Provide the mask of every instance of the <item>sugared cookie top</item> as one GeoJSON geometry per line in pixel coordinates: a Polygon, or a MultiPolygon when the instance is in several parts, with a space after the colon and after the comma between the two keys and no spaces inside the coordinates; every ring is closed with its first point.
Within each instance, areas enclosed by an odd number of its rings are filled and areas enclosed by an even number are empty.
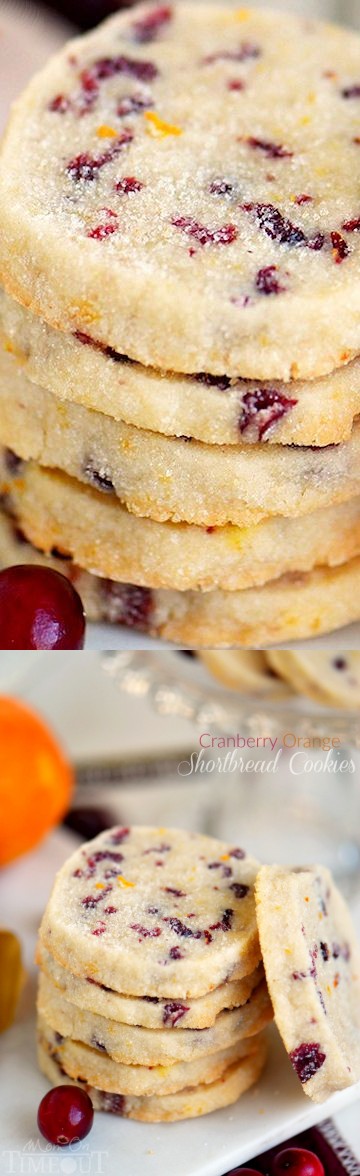
{"type": "Polygon", "coordinates": [[[32,83],[15,108],[2,151],[0,198],[0,274],[5,287],[55,326],[87,334],[140,362],[178,371],[279,378],[319,375],[339,366],[360,350],[359,184],[360,37],[337,27],[269,11],[181,3],[131,9],[66,47],[32,83]]]}
{"type": "Polygon", "coordinates": [[[328,870],[319,866],[294,870],[276,866],[263,866],[259,873],[256,885],[256,899],[259,934],[265,969],[276,1022],[293,1065],[307,1095],[317,1102],[321,1102],[337,1090],[345,1088],[360,1080],[360,950],[347,906],[335,886],[328,870]]]}
{"type": "Polygon", "coordinates": [[[58,961],[77,975],[89,977],[119,992],[135,995],[193,997],[201,996],[231,977],[247,975],[259,963],[260,955],[255,914],[254,885],[259,863],[247,856],[244,850],[198,834],[166,829],[134,827],[110,829],[76,851],[59,872],[40,929],[41,941],[58,961]]]}

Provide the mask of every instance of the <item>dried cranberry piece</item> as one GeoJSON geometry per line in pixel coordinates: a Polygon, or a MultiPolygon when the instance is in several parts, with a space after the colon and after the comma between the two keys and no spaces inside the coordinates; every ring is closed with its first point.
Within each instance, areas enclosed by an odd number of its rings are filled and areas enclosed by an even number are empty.
{"type": "Polygon", "coordinates": [[[341,94],[345,99],[360,98],[360,84],[355,84],[348,87],[342,88],[341,94]]]}
{"type": "Polygon", "coordinates": [[[111,494],[115,493],[114,485],[109,475],[102,469],[97,469],[90,458],[84,465],[84,474],[91,486],[102,491],[102,492],[111,494]]]}
{"type": "Polygon", "coordinates": [[[110,839],[113,844],[122,844],[128,837],[130,833],[130,827],[121,827],[116,829],[112,835],[110,839]]]}
{"type": "Polygon", "coordinates": [[[74,181],[79,182],[83,180],[87,182],[93,181],[100,170],[109,163],[125,148],[129,146],[133,138],[133,132],[126,128],[121,134],[112,144],[111,146],[98,157],[93,157],[87,152],[80,153],[79,155],[70,161],[66,168],[67,173],[74,181]]]}
{"type": "Polygon", "coordinates": [[[112,580],[104,579],[99,581],[100,589],[105,605],[104,612],[106,619],[113,623],[124,624],[131,628],[148,631],[153,609],[153,596],[150,589],[129,585],[119,584],[112,580]]]}
{"type": "Polygon", "coordinates": [[[62,94],[59,94],[49,103],[48,108],[49,111],[64,114],[69,110],[71,106],[71,102],[69,98],[62,94]]]}
{"type": "Polygon", "coordinates": [[[225,931],[225,932],[231,929],[233,917],[234,912],[230,907],[223,912],[222,919],[215,924],[210,926],[210,932],[218,929],[225,931]]]}
{"type": "Polygon", "coordinates": [[[160,31],[171,21],[174,12],[170,6],[158,6],[150,11],[143,17],[137,21],[133,22],[132,27],[133,35],[135,40],[140,43],[147,43],[155,39],[160,31]]]}
{"type": "Polygon", "coordinates": [[[204,246],[209,244],[218,245],[226,245],[232,243],[238,235],[238,231],[235,225],[231,224],[227,224],[214,229],[210,229],[206,226],[202,225],[191,217],[182,216],[172,219],[171,223],[196,241],[199,245],[204,246]]]}
{"type": "Polygon", "coordinates": [[[163,1015],[163,1021],[164,1025],[171,1025],[173,1028],[189,1009],[189,1007],[177,1001],[166,1002],[164,1006],[163,1015]]]}
{"type": "Polygon", "coordinates": [[[260,441],[272,426],[280,420],[293,407],[297,405],[297,399],[285,396],[276,389],[268,388],[266,389],[256,389],[244,395],[242,405],[242,413],[239,423],[240,432],[244,433],[250,427],[254,428],[255,439],[260,441]]]}
{"type": "Polygon", "coordinates": [[[102,240],[112,235],[118,231],[118,227],[117,223],[112,222],[105,224],[100,224],[98,225],[87,233],[87,238],[98,240],[102,240]]]}
{"type": "Polygon", "coordinates": [[[169,887],[163,887],[164,891],[171,894],[176,897],[186,897],[186,893],[181,890],[175,888],[169,887]]]}
{"type": "Polygon", "coordinates": [[[139,934],[142,939],[151,938],[158,938],[161,934],[161,929],[158,927],[150,929],[145,927],[140,924],[131,924],[130,928],[139,934]]]}
{"type": "Polygon", "coordinates": [[[237,899],[242,899],[246,897],[249,892],[249,887],[245,884],[235,882],[230,885],[229,889],[233,891],[237,899]]]}
{"type": "Polygon", "coordinates": [[[157,997],[144,995],[141,999],[149,1003],[158,1004],[159,1002],[159,998],[157,997]]]}
{"type": "Polygon", "coordinates": [[[289,1054],[290,1059],[295,1070],[302,1084],[306,1084],[322,1066],[326,1059],[326,1054],[322,1052],[319,1043],[303,1043],[289,1054]]]}
{"type": "Polygon", "coordinates": [[[245,90],[246,88],[245,82],[240,79],[230,79],[227,83],[227,89],[231,91],[238,91],[240,92],[245,90]]]}
{"type": "Polygon", "coordinates": [[[120,1094],[111,1094],[107,1092],[100,1092],[101,1096],[102,1109],[107,1112],[120,1115],[123,1115],[125,1110],[125,1097],[120,1094]]]}
{"type": "Polygon", "coordinates": [[[118,181],[114,185],[116,192],[121,193],[127,194],[137,192],[141,190],[145,184],[134,177],[124,177],[118,181]]]}
{"type": "Polygon", "coordinates": [[[277,144],[273,142],[250,136],[246,140],[247,144],[253,149],[262,151],[268,158],[292,158],[294,153],[280,144],[277,144]]]}
{"type": "Polygon", "coordinates": [[[341,264],[344,259],[349,255],[350,251],[349,246],[339,232],[334,231],[330,233],[333,249],[334,259],[336,264],[341,264]]]}
{"type": "Polygon", "coordinates": [[[109,860],[119,863],[123,861],[123,855],[119,853],[108,850],[102,851],[97,851],[93,853],[87,858],[87,862],[88,866],[91,870],[95,870],[96,866],[100,861],[109,860]]]}
{"type": "Polygon", "coordinates": [[[282,285],[277,275],[278,270],[276,265],[270,265],[259,270],[256,279],[256,287],[263,295],[276,295],[286,291],[286,286],[282,285]]]}
{"type": "Polygon", "coordinates": [[[156,65],[152,62],[129,57],[122,55],[112,58],[103,58],[96,61],[87,70],[83,71],[80,79],[83,89],[92,91],[98,87],[99,82],[106,80],[120,74],[128,75],[142,81],[154,80],[157,76],[159,72],[156,65]]]}
{"type": "Polygon", "coordinates": [[[209,190],[211,194],[222,196],[229,195],[233,194],[234,188],[233,183],[223,178],[219,178],[213,180],[210,185],[209,190]]]}
{"type": "Polygon", "coordinates": [[[154,103],[150,95],[132,94],[134,95],[128,95],[123,97],[118,104],[117,109],[117,114],[120,118],[134,113],[138,113],[143,110],[149,108],[153,109],[154,103]]]}
{"type": "Polygon", "coordinates": [[[117,913],[117,908],[116,908],[113,906],[109,906],[105,908],[104,909],[104,913],[107,914],[117,913]]]}
{"type": "Polygon", "coordinates": [[[87,909],[95,909],[97,904],[101,901],[103,897],[102,892],[97,896],[89,895],[81,899],[81,904],[87,909]]]}
{"type": "Polygon", "coordinates": [[[290,246],[295,247],[309,244],[306,235],[300,227],[293,224],[289,219],[284,217],[280,211],[273,204],[253,203],[246,203],[241,206],[244,212],[254,213],[258,222],[260,229],[266,233],[273,240],[277,240],[281,244],[286,244],[290,246]]]}
{"type": "Polygon", "coordinates": [[[3,453],[3,458],[6,470],[11,476],[15,476],[19,471],[23,464],[22,460],[14,451],[9,448],[4,448],[3,453]]]}
{"type": "Polygon", "coordinates": [[[313,201],[313,197],[307,194],[303,193],[295,197],[295,201],[294,202],[298,205],[303,205],[305,204],[313,201]]]}
{"type": "Polygon", "coordinates": [[[346,222],[342,226],[343,230],[349,232],[360,231],[360,216],[346,222]]]}
{"type": "Polygon", "coordinates": [[[320,944],[320,949],[323,960],[326,962],[329,960],[330,956],[330,950],[327,944],[326,943],[321,941],[320,944]]]}
{"type": "Polygon", "coordinates": [[[169,959],[174,960],[178,960],[184,958],[182,952],[181,952],[179,947],[175,946],[170,949],[169,954],[169,959]]]}
{"type": "Polygon", "coordinates": [[[102,922],[97,925],[97,927],[90,933],[95,936],[99,936],[103,934],[106,930],[106,924],[102,922]]]}
{"type": "MultiPolygon", "coordinates": [[[[201,938],[201,930],[195,931],[185,925],[181,920],[175,917],[164,917],[163,921],[169,924],[174,933],[181,937],[188,938],[194,938],[198,939],[201,938]]],[[[179,958],[174,956],[171,958],[179,958]]]]}
{"type": "Polygon", "coordinates": [[[248,42],[243,42],[240,46],[238,50],[231,51],[227,50],[221,50],[210,55],[203,59],[202,64],[212,64],[222,60],[228,60],[242,63],[248,60],[258,58],[261,54],[261,50],[259,46],[254,43],[248,42]]]}
{"type": "Polygon", "coordinates": [[[246,857],[246,853],[243,849],[239,847],[236,847],[230,850],[229,851],[229,856],[237,860],[244,860],[246,857]]]}
{"type": "Polygon", "coordinates": [[[215,376],[208,373],[198,373],[194,378],[199,382],[211,387],[217,387],[221,391],[227,391],[231,385],[231,378],[225,375],[221,376],[215,376]]]}

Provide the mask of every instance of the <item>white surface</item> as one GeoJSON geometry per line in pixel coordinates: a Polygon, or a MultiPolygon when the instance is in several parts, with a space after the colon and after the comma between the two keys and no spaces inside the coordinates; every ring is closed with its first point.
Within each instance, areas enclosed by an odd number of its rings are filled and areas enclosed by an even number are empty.
{"type": "MultiPolygon", "coordinates": [[[[99,625],[89,624],[87,634],[86,649],[92,650],[97,649],[114,649],[118,650],[133,649],[155,649],[170,648],[169,644],[162,641],[153,640],[131,630],[105,624],[99,625]]],[[[300,649],[313,649],[328,648],[336,650],[360,648],[360,624],[355,624],[318,638],[302,642],[286,643],[282,645],[277,644],[275,648],[300,649]]]]}
{"type": "Polygon", "coordinates": [[[260,1084],[233,1107],[199,1119],[178,1124],[148,1125],[124,1121],[111,1115],[97,1114],[91,1135],[80,1145],[77,1153],[51,1152],[51,1167],[38,1165],[36,1114],[39,1101],[48,1088],[48,1082],[38,1073],[35,1054],[33,955],[36,932],[55,872],[76,843],[70,835],[59,830],[48,838],[40,849],[3,871],[0,881],[0,907],[7,926],[20,933],[30,975],[19,1022],[1,1038],[0,1057],[2,1064],[0,1142],[0,1170],[3,1176],[8,1172],[16,1176],[29,1171],[45,1173],[103,1173],[109,1176],[143,1176],[210,1176],[221,1176],[239,1163],[244,1163],[257,1153],[285,1140],[292,1134],[328,1117],[338,1109],[355,1102],[352,1110],[338,1116],[338,1126],[349,1125],[348,1139],[358,1120],[360,1087],[341,1093],[320,1106],[311,1103],[302,1091],[276,1035],[272,1041],[268,1066],[260,1084]],[[34,1150],[38,1167],[27,1166],[34,1150]],[[99,1168],[99,1152],[102,1156],[99,1168]]]}

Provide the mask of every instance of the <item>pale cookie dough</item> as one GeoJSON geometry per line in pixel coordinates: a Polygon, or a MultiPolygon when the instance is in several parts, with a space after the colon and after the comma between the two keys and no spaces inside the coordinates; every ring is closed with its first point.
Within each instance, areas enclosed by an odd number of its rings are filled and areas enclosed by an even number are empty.
{"type": "Polygon", "coordinates": [[[58,873],[40,928],[40,943],[63,965],[81,977],[89,976],[121,993],[185,998],[202,996],[226,980],[246,976],[261,961],[255,916],[254,885],[258,864],[240,848],[188,831],[135,827],[109,829],[75,852],[58,873]]]}
{"type": "Polygon", "coordinates": [[[131,512],[158,521],[183,521],[202,526],[221,526],[229,522],[241,526],[253,526],[265,516],[301,516],[360,494],[360,419],[355,423],[350,440],[342,445],[318,450],[281,446],[208,446],[187,438],[170,438],[118,422],[108,416],[63,400],[28,380],[12,357],[0,354],[0,442],[25,459],[33,459],[44,466],[54,467],[107,494],[115,493],[131,512]]]}
{"type": "Polygon", "coordinates": [[[238,651],[221,653],[217,650],[206,650],[199,654],[200,659],[211,674],[219,680],[226,687],[252,694],[265,694],[275,698],[289,693],[289,688],[274,671],[268,663],[266,654],[261,651],[238,651]]]}
{"type": "Polygon", "coordinates": [[[132,515],[117,498],[85,486],[74,478],[31,462],[18,465],[11,452],[0,450],[0,492],[16,515],[27,538],[37,547],[49,553],[54,547],[70,555],[78,564],[94,574],[151,588],[209,590],[219,588],[231,591],[264,584],[283,574],[307,572],[321,565],[336,566],[360,554],[360,496],[335,506],[315,511],[304,520],[300,518],[288,519],[277,516],[265,520],[254,527],[239,527],[229,524],[220,528],[201,528],[184,523],[162,523],[132,515]]]}
{"type": "Polygon", "coordinates": [[[60,1062],[56,1049],[51,1049],[50,1054],[48,1043],[40,1036],[38,1051],[39,1067],[53,1085],[65,1084],[70,1081],[86,1090],[90,1096],[95,1110],[106,1111],[127,1118],[148,1122],[173,1121],[197,1117],[232,1104],[258,1080],[266,1062],[267,1048],[265,1040],[259,1040],[257,1052],[237,1062],[228,1068],[217,1081],[184,1090],[171,1095],[141,1096],[111,1094],[94,1088],[85,1081],[70,1079],[60,1062]]]}
{"type": "Polygon", "coordinates": [[[60,1063],[70,1077],[76,1079],[83,1076],[90,1084],[107,1092],[150,1096],[175,1093],[187,1086],[191,1087],[216,1081],[228,1068],[239,1060],[252,1054],[256,1055],[258,1047],[256,1038],[241,1041],[208,1057],[200,1058],[187,1062],[175,1062],[169,1065],[130,1065],[114,1061],[102,1051],[87,1046],[76,1040],[64,1037],[59,1041],[59,1035],[52,1030],[42,1015],[38,1015],[38,1033],[58,1055],[60,1063]]]}
{"type": "Polygon", "coordinates": [[[318,703],[345,708],[360,709],[360,652],[355,650],[347,650],[343,652],[316,652],[295,654],[290,651],[269,651],[268,662],[295,690],[308,696],[318,703]]]}
{"type": "Polygon", "coordinates": [[[165,1028],[173,1030],[201,1030],[213,1027],[219,1015],[226,1009],[231,1010],[246,1005],[263,979],[263,968],[262,963],[247,976],[237,980],[228,980],[203,996],[186,1002],[147,995],[136,997],[118,993],[89,977],[83,979],[63,968],[39,942],[37,950],[37,961],[44,975],[49,978],[56,989],[59,998],[70,1002],[95,1017],[108,1018],[124,1025],[142,1027],[149,1030],[161,1030],[165,1028]]]}
{"type": "MultiPolygon", "coordinates": [[[[353,422],[360,412],[360,360],[356,359],[320,379],[306,382],[297,379],[288,384],[270,379],[258,382],[224,375],[215,377],[205,373],[183,376],[142,366],[100,343],[88,333],[72,334],[56,331],[0,289],[0,349],[4,355],[11,355],[27,377],[64,400],[108,415],[115,420],[160,434],[197,439],[209,444],[239,445],[260,443],[323,447],[350,439],[353,422]]],[[[310,451],[307,456],[313,470],[310,451]]]]}
{"type": "Polygon", "coordinates": [[[184,1029],[181,1033],[174,1033],[172,1027],[172,1016],[177,1014],[170,1011],[168,1025],[161,1029],[148,1029],[138,1026],[129,1026],[105,1016],[92,1014],[65,1000],[59,991],[45,975],[40,975],[37,1006],[47,1025],[62,1036],[74,1039],[94,1048],[106,1051],[113,1061],[133,1065],[149,1066],[168,1065],[179,1061],[190,1062],[228,1048],[237,1042],[256,1035],[272,1020],[273,1015],[265,980],[260,985],[242,1008],[222,1011],[218,1016],[213,1027],[201,1030],[184,1029]]]}
{"type": "Polygon", "coordinates": [[[315,377],[338,367],[360,351],[359,204],[358,200],[360,36],[343,28],[273,11],[179,3],[167,8],[141,6],[121,13],[85,37],[72,42],[37,75],[15,105],[1,152],[0,213],[0,278],[9,292],[59,329],[94,334],[99,341],[144,363],[175,371],[224,373],[259,378],[315,377]]]}
{"type": "Polygon", "coordinates": [[[276,1022],[293,1065],[307,1095],[317,1102],[322,1102],[334,1092],[349,1087],[360,1079],[360,950],[347,906],[335,886],[328,870],[320,866],[295,870],[278,866],[265,866],[260,869],[256,885],[257,918],[263,959],[276,1022]]]}
{"type": "Polygon", "coordinates": [[[80,569],[65,555],[54,548],[51,556],[46,556],[27,542],[16,518],[11,520],[5,512],[0,512],[0,563],[2,567],[25,562],[53,567],[67,576],[76,585],[84,604],[89,621],[105,621],[164,638],[179,646],[194,649],[213,646],[215,641],[218,648],[247,648],[260,647],[311,637],[334,630],[359,619],[360,557],[334,569],[323,568],[307,574],[289,574],[260,588],[237,592],[215,591],[205,593],[147,589],[102,578],[80,569]]]}

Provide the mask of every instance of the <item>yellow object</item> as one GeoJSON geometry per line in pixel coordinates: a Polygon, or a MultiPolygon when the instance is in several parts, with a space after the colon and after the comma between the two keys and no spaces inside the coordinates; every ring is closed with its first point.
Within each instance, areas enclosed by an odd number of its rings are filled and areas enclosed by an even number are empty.
{"type": "Polygon", "coordinates": [[[115,129],[108,125],[102,125],[97,128],[97,136],[100,138],[112,138],[117,137],[118,133],[115,129]]]}
{"type": "Polygon", "coordinates": [[[6,930],[0,930],[0,1033],[10,1027],[14,1020],[17,1006],[24,980],[25,974],[22,966],[21,949],[20,943],[16,935],[6,930]]]}
{"type": "Polygon", "coordinates": [[[150,111],[145,111],[144,116],[148,123],[148,127],[149,133],[160,137],[164,137],[170,135],[182,135],[182,129],[175,125],[166,122],[162,119],[154,112],[150,111]]]}
{"type": "Polygon", "coordinates": [[[36,846],[46,833],[59,822],[69,807],[73,785],[73,773],[70,765],[54,737],[39,717],[19,701],[0,695],[0,867],[5,865],[36,846]]]}

